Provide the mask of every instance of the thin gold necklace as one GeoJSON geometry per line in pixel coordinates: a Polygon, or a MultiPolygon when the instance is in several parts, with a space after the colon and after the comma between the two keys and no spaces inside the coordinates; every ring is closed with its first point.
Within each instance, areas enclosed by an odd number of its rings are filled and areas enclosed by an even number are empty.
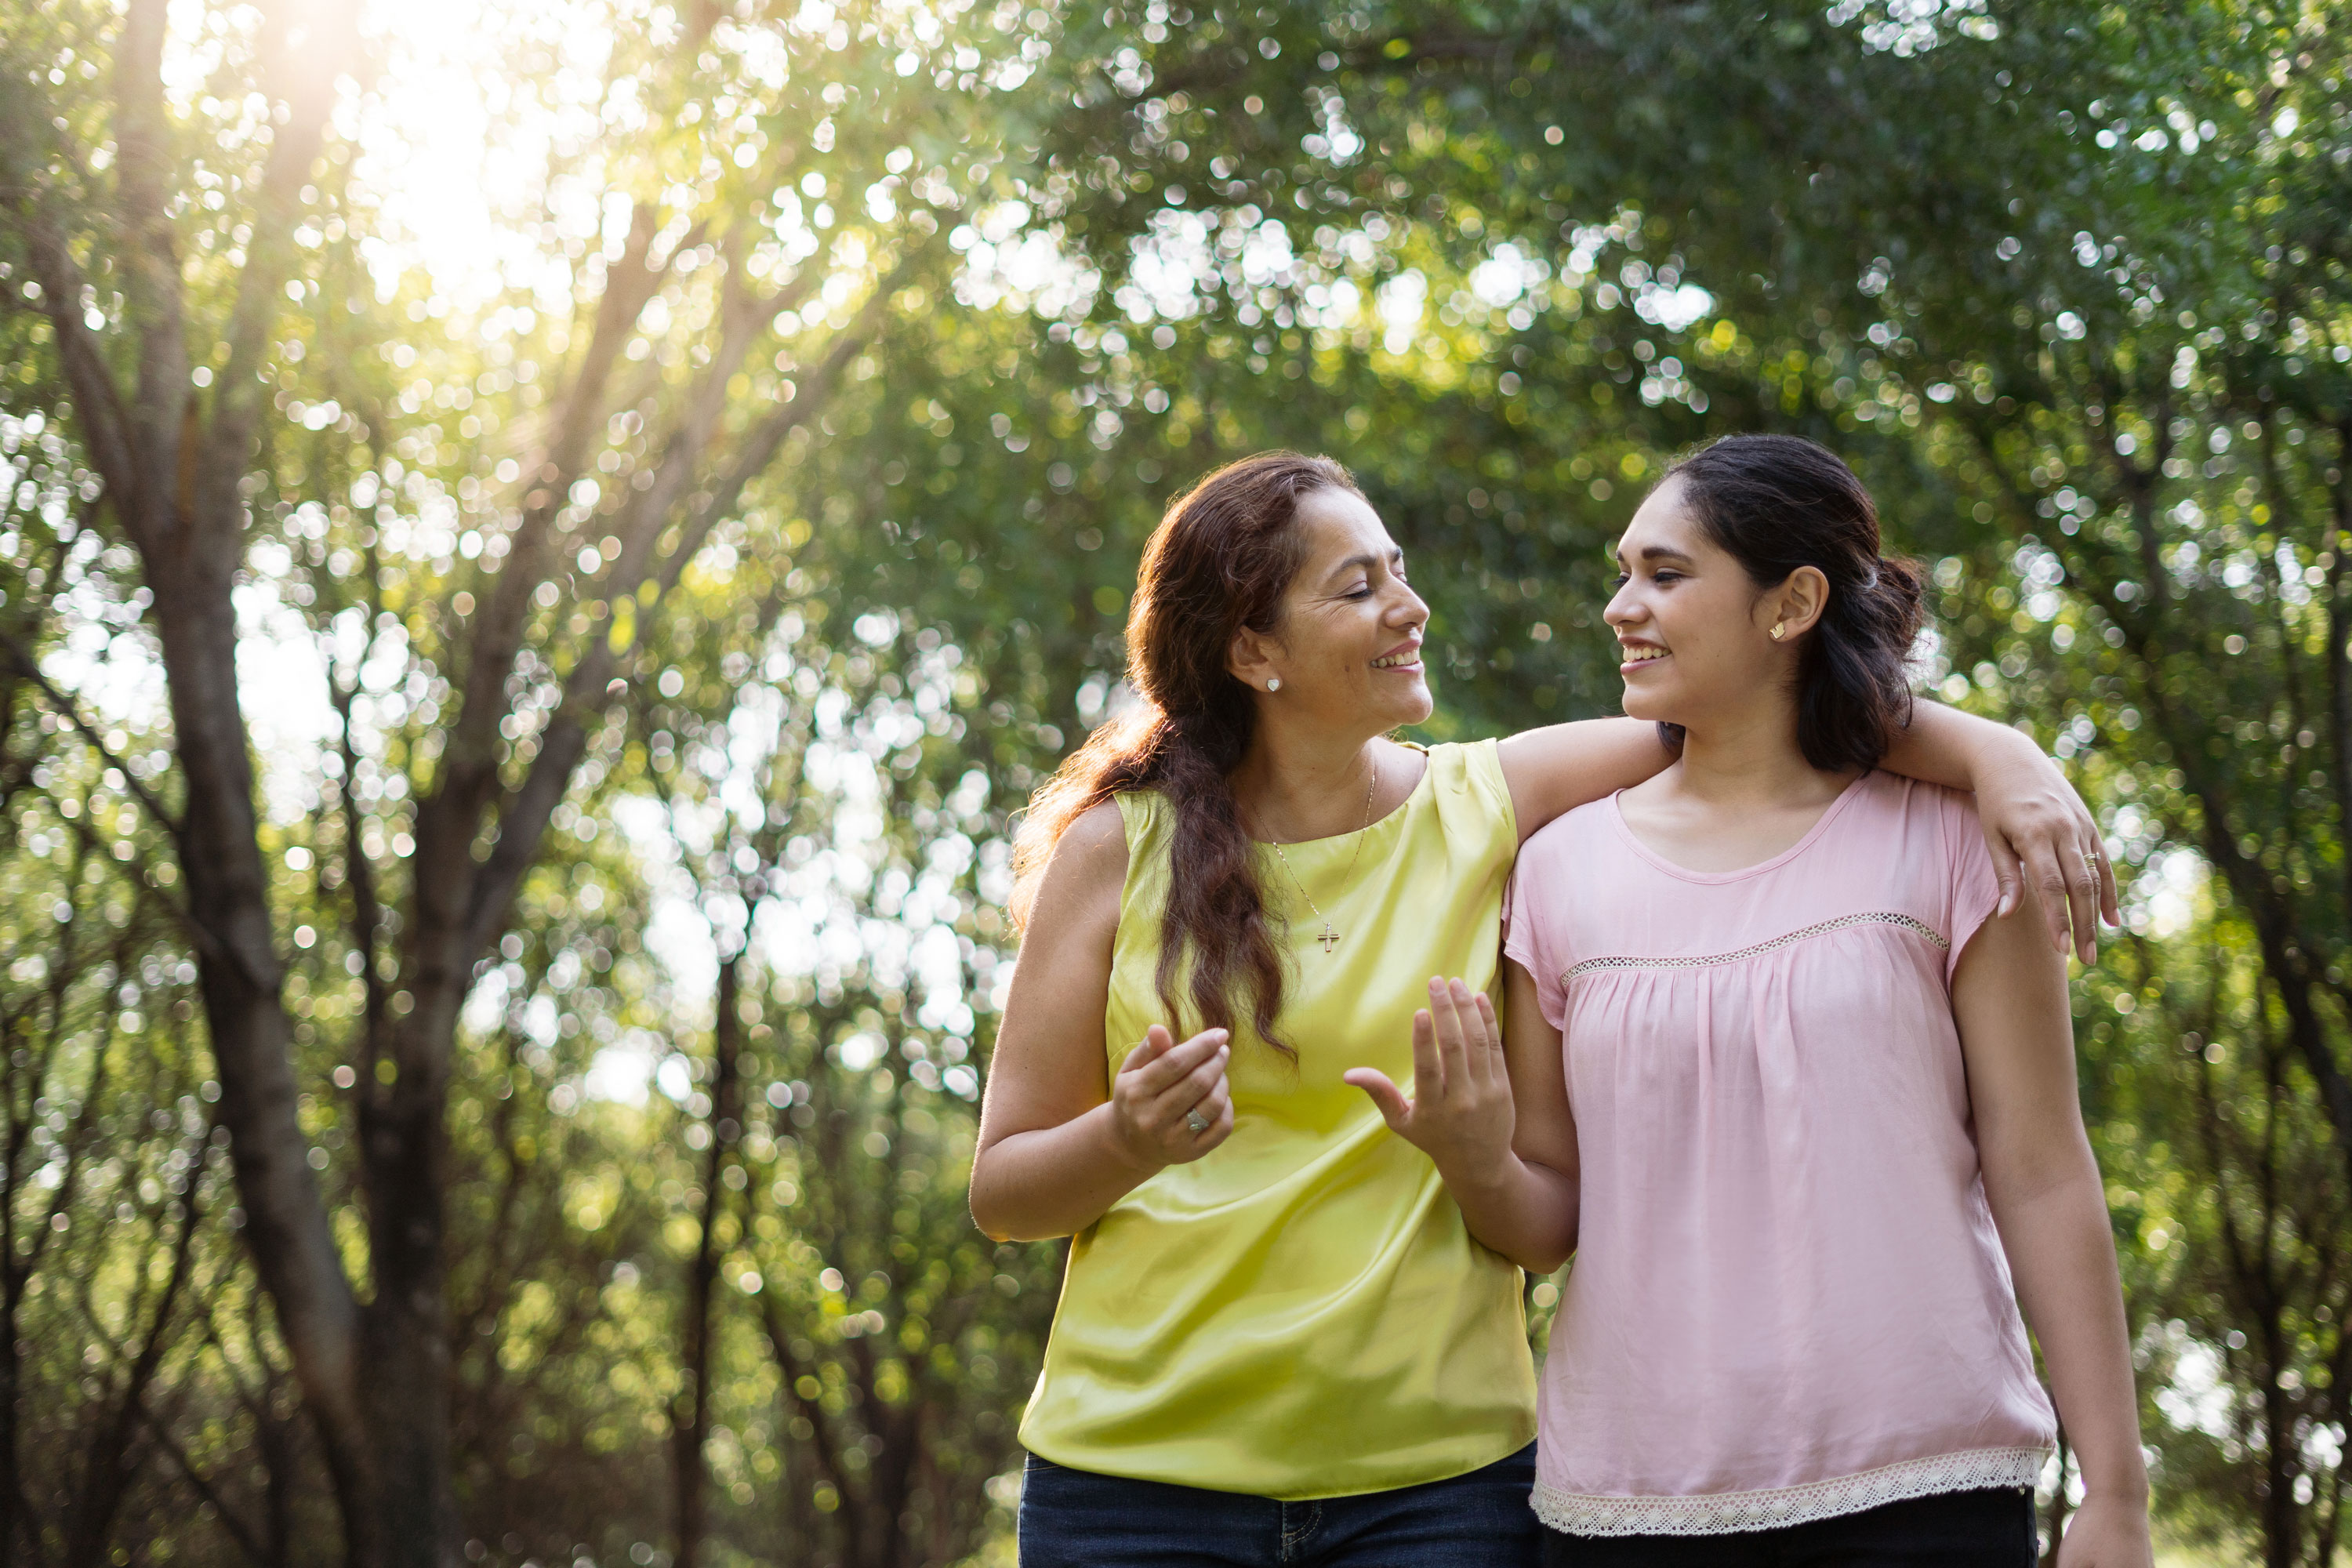
{"type": "MultiPolygon", "coordinates": [[[[1269,839],[1268,844],[1312,910],[1322,922],[1321,933],[1311,940],[1320,942],[1327,954],[1334,950],[1341,939],[1329,920],[1315,902],[1303,881],[1290,866],[1279,842],[1269,839]]],[[[1357,833],[1357,845],[1341,879],[1342,891],[1348,884],[1360,855],[1370,819],[1370,809],[1378,778],[1377,757],[1369,755],[1370,770],[1362,822],[1357,833]]]]}

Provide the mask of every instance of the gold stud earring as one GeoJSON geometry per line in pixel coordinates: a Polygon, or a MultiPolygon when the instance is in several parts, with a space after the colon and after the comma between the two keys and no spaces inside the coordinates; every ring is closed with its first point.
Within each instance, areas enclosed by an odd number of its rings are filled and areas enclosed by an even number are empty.
{"type": "Polygon", "coordinates": [[[1776,623],[1770,631],[1769,636],[1777,642],[1782,640],[1785,634],[1785,625],[1781,623],[1776,623]]]}

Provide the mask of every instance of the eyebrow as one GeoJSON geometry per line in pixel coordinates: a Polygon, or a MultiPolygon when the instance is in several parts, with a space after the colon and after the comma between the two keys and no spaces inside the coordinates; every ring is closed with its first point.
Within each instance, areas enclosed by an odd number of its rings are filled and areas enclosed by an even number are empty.
{"type": "MultiPolygon", "coordinates": [[[[1663,560],[1688,563],[1694,559],[1685,552],[1661,545],[1652,545],[1642,550],[1639,557],[1646,563],[1663,560]]],[[[1620,551],[1615,557],[1622,562],[1622,554],[1620,551]]]]}
{"type": "MultiPolygon", "coordinates": [[[[1327,580],[1355,569],[1370,567],[1380,563],[1381,558],[1366,552],[1347,558],[1334,566],[1327,575],[1327,580]]],[[[1402,561],[1403,552],[1400,547],[1390,550],[1387,559],[1391,561],[1402,561]]]]}

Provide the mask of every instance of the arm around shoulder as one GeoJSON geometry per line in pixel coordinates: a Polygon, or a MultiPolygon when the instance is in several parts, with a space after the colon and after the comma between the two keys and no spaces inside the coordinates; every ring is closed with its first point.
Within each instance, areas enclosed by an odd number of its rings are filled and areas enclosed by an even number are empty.
{"type": "Polygon", "coordinates": [[[2029,736],[2009,727],[1921,699],[1907,729],[1898,733],[1880,763],[1886,771],[1976,795],[1980,830],[1993,858],[2004,913],[2016,907],[2025,881],[2042,889],[2043,925],[2059,952],[2074,949],[2085,964],[2095,958],[2095,924],[2102,916],[2111,924],[2119,920],[2112,869],[2105,861],[2098,825],[2063,773],[2029,736]]]}
{"type": "Polygon", "coordinates": [[[1654,724],[1625,717],[1553,724],[1507,736],[1499,742],[1497,755],[1510,796],[1521,843],[1557,817],[1577,807],[1641,783],[1662,772],[1673,760],[1654,724]]]}

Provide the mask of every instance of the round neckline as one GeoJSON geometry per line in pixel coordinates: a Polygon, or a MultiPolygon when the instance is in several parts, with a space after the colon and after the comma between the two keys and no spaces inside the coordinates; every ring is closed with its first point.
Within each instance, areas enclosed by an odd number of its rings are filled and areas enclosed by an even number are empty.
{"type": "Polygon", "coordinates": [[[1693,883],[1717,885],[1731,883],[1773,871],[1804,853],[1822,836],[1878,770],[1866,770],[1849,784],[1822,812],[1812,826],[1791,846],[1763,861],[1722,872],[1703,872],[1674,862],[1644,842],[1624,816],[1622,805],[1622,789],[1609,796],[1610,819],[1634,852],[1647,863],[1667,875],[1693,883]]]}
{"type": "Polygon", "coordinates": [[[1400,746],[1421,753],[1425,760],[1421,774],[1406,795],[1396,806],[1357,829],[1321,837],[1293,841],[1249,840],[1255,848],[1267,851],[1298,849],[1313,851],[1322,847],[1339,845],[1361,836],[1368,837],[1391,823],[1401,820],[1430,784],[1434,770],[1429,760],[1429,747],[1412,742],[1397,742],[1400,746]]]}

